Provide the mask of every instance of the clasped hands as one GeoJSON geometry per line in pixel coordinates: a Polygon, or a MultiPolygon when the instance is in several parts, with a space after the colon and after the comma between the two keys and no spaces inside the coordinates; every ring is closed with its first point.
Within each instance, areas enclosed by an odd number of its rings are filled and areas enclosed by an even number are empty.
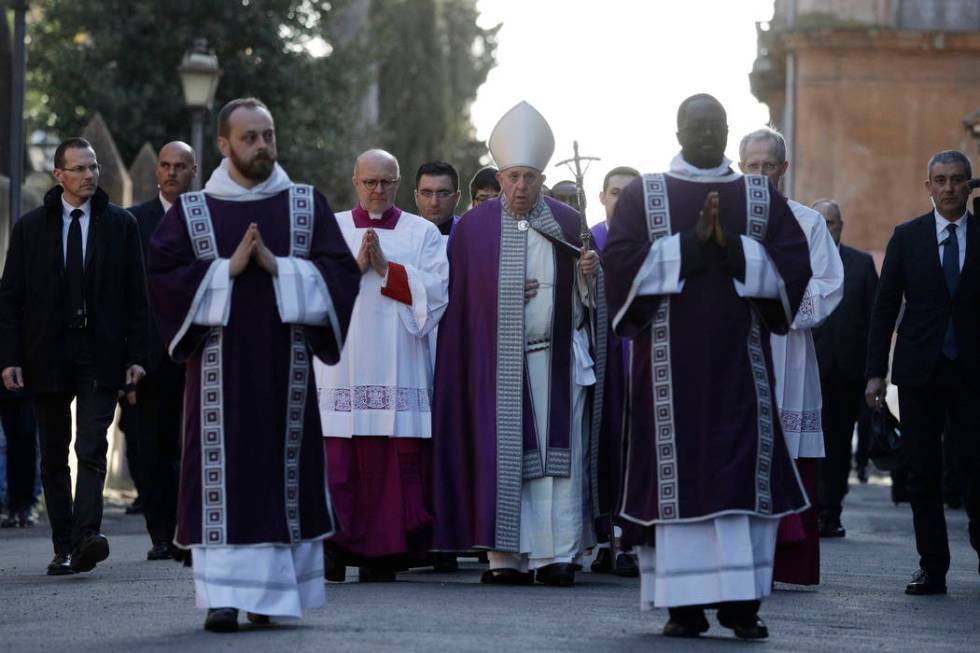
{"type": "Polygon", "coordinates": [[[373,228],[368,228],[364,234],[357,257],[357,262],[362,274],[366,272],[369,267],[374,269],[379,276],[383,277],[387,274],[388,268],[388,262],[381,247],[378,235],[373,228]]]}
{"type": "Polygon", "coordinates": [[[249,265],[252,259],[264,270],[274,277],[278,275],[278,265],[275,257],[265,244],[255,222],[250,224],[230,260],[229,273],[230,277],[234,278],[240,275],[249,265]]]}
{"type": "Polygon", "coordinates": [[[702,210],[699,215],[699,219],[695,226],[695,234],[699,242],[703,244],[711,240],[721,248],[725,248],[727,244],[727,238],[723,230],[720,219],[719,198],[717,191],[710,191],[707,196],[702,210]]]}

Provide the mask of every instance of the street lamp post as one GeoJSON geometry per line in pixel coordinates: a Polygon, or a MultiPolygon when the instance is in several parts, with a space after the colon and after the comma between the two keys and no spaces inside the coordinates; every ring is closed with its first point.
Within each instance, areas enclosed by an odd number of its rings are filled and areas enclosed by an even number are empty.
{"type": "Polygon", "coordinates": [[[197,156],[198,166],[194,181],[193,190],[199,190],[202,185],[203,155],[203,123],[205,115],[212,107],[216,90],[221,73],[216,55],[209,50],[206,39],[200,38],[194,40],[193,46],[184,55],[178,70],[182,84],[185,106],[190,110],[192,119],[191,144],[197,156]]]}
{"type": "Polygon", "coordinates": [[[27,2],[23,0],[15,0],[9,3],[14,12],[14,36],[12,52],[12,71],[10,125],[10,149],[9,160],[10,176],[8,229],[12,232],[14,222],[19,218],[21,210],[21,195],[23,179],[23,156],[25,145],[23,116],[24,112],[25,77],[25,47],[27,2]]]}

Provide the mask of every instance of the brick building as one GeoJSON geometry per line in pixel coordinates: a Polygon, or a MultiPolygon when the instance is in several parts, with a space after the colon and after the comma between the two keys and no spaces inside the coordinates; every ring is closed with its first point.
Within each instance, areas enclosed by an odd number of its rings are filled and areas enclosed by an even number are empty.
{"type": "Polygon", "coordinates": [[[930,210],[931,205],[923,184],[927,159],[938,150],[956,148],[966,152],[974,163],[975,175],[980,175],[980,127],[974,127],[980,105],[980,0],[776,0],[773,20],[758,25],[759,53],[750,76],[753,95],[769,106],[771,123],[786,134],[792,160],[784,191],[802,203],[829,196],[841,202],[845,220],[844,241],[859,248],[881,253],[895,225],[930,210]]]}

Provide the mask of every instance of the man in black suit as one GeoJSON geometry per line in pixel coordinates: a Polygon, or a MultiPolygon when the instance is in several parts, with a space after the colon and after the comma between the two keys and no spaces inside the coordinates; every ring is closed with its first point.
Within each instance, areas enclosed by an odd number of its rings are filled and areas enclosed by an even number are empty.
{"type": "Polygon", "coordinates": [[[980,226],[966,208],[970,192],[966,184],[972,173],[970,162],[963,153],[951,150],[938,153],[929,160],[925,185],[932,198],[935,210],[897,227],[887,247],[871,323],[868,355],[866,397],[869,404],[878,407],[883,400],[891,339],[903,298],[906,305],[897,335],[891,380],[898,386],[903,435],[903,455],[920,564],[905,592],[916,595],[946,593],[945,577],[950,558],[942,498],[942,434],[948,422],[947,443],[955,447],[964,486],[971,545],[980,551],[980,414],[976,409],[980,389],[980,226]]]}
{"type": "Polygon", "coordinates": [[[98,186],[100,167],[90,143],[81,138],[70,138],[56,148],[54,174],[59,183],[45,195],[44,205],[24,215],[14,227],[0,289],[0,367],[4,384],[10,390],[24,390],[32,397],[41,441],[41,474],[55,552],[47,574],[58,575],[89,571],[109,555],[108,541],[100,532],[103,509],[102,494],[106,471],[107,429],[112,420],[117,392],[125,385],[132,390],[144,374],[147,322],[147,302],[137,223],[129,213],[109,203],[108,195],[98,186]],[[73,503],[67,453],[72,435],[69,407],[76,400],[76,452],[79,470],[73,503]]]}
{"type": "MultiPolygon", "coordinates": [[[[179,550],[172,544],[176,525],[176,510],[184,381],[184,366],[174,363],[166,350],[154,320],[150,319],[147,367],[147,375],[140,383],[130,425],[134,433],[138,449],[136,473],[138,477],[144,516],[153,547],[147,553],[147,560],[172,559],[179,550]]],[[[194,150],[186,143],[176,141],[167,144],[159,151],[157,173],[159,196],[129,209],[137,220],[142,246],[145,252],[151,236],[166,212],[181,194],[189,190],[197,169],[194,150]]]]}
{"type": "Polygon", "coordinates": [[[833,239],[838,245],[844,268],[844,290],[841,302],[825,322],[814,330],[814,341],[820,374],[823,401],[822,418],[826,455],[822,463],[818,491],[820,507],[820,537],[844,537],[845,531],[841,523],[842,502],[847,492],[850,467],[852,433],[859,414],[865,383],[865,362],[868,340],[868,331],[878,278],[873,260],[870,255],[840,243],[843,221],[840,207],[836,201],[824,198],[811,206],[823,216],[833,239]]]}

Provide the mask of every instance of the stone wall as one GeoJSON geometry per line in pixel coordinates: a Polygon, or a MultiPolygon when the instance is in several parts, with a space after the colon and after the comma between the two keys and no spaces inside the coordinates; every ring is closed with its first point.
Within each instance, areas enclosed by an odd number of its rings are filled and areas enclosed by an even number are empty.
{"type": "Polygon", "coordinates": [[[976,146],[963,127],[961,120],[980,106],[980,34],[939,35],[907,32],[794,34],[786,42],[797,58],[794,193],[796,200],[807,203],[824,196],[840,201],[845,219],[844,241],[865,250],[883,250],[895,225],[931,210],[930,199],[923,185],[926,178],[925,166],[931,154],[944,149],[962,149],[980,167],[976,146]]]}

